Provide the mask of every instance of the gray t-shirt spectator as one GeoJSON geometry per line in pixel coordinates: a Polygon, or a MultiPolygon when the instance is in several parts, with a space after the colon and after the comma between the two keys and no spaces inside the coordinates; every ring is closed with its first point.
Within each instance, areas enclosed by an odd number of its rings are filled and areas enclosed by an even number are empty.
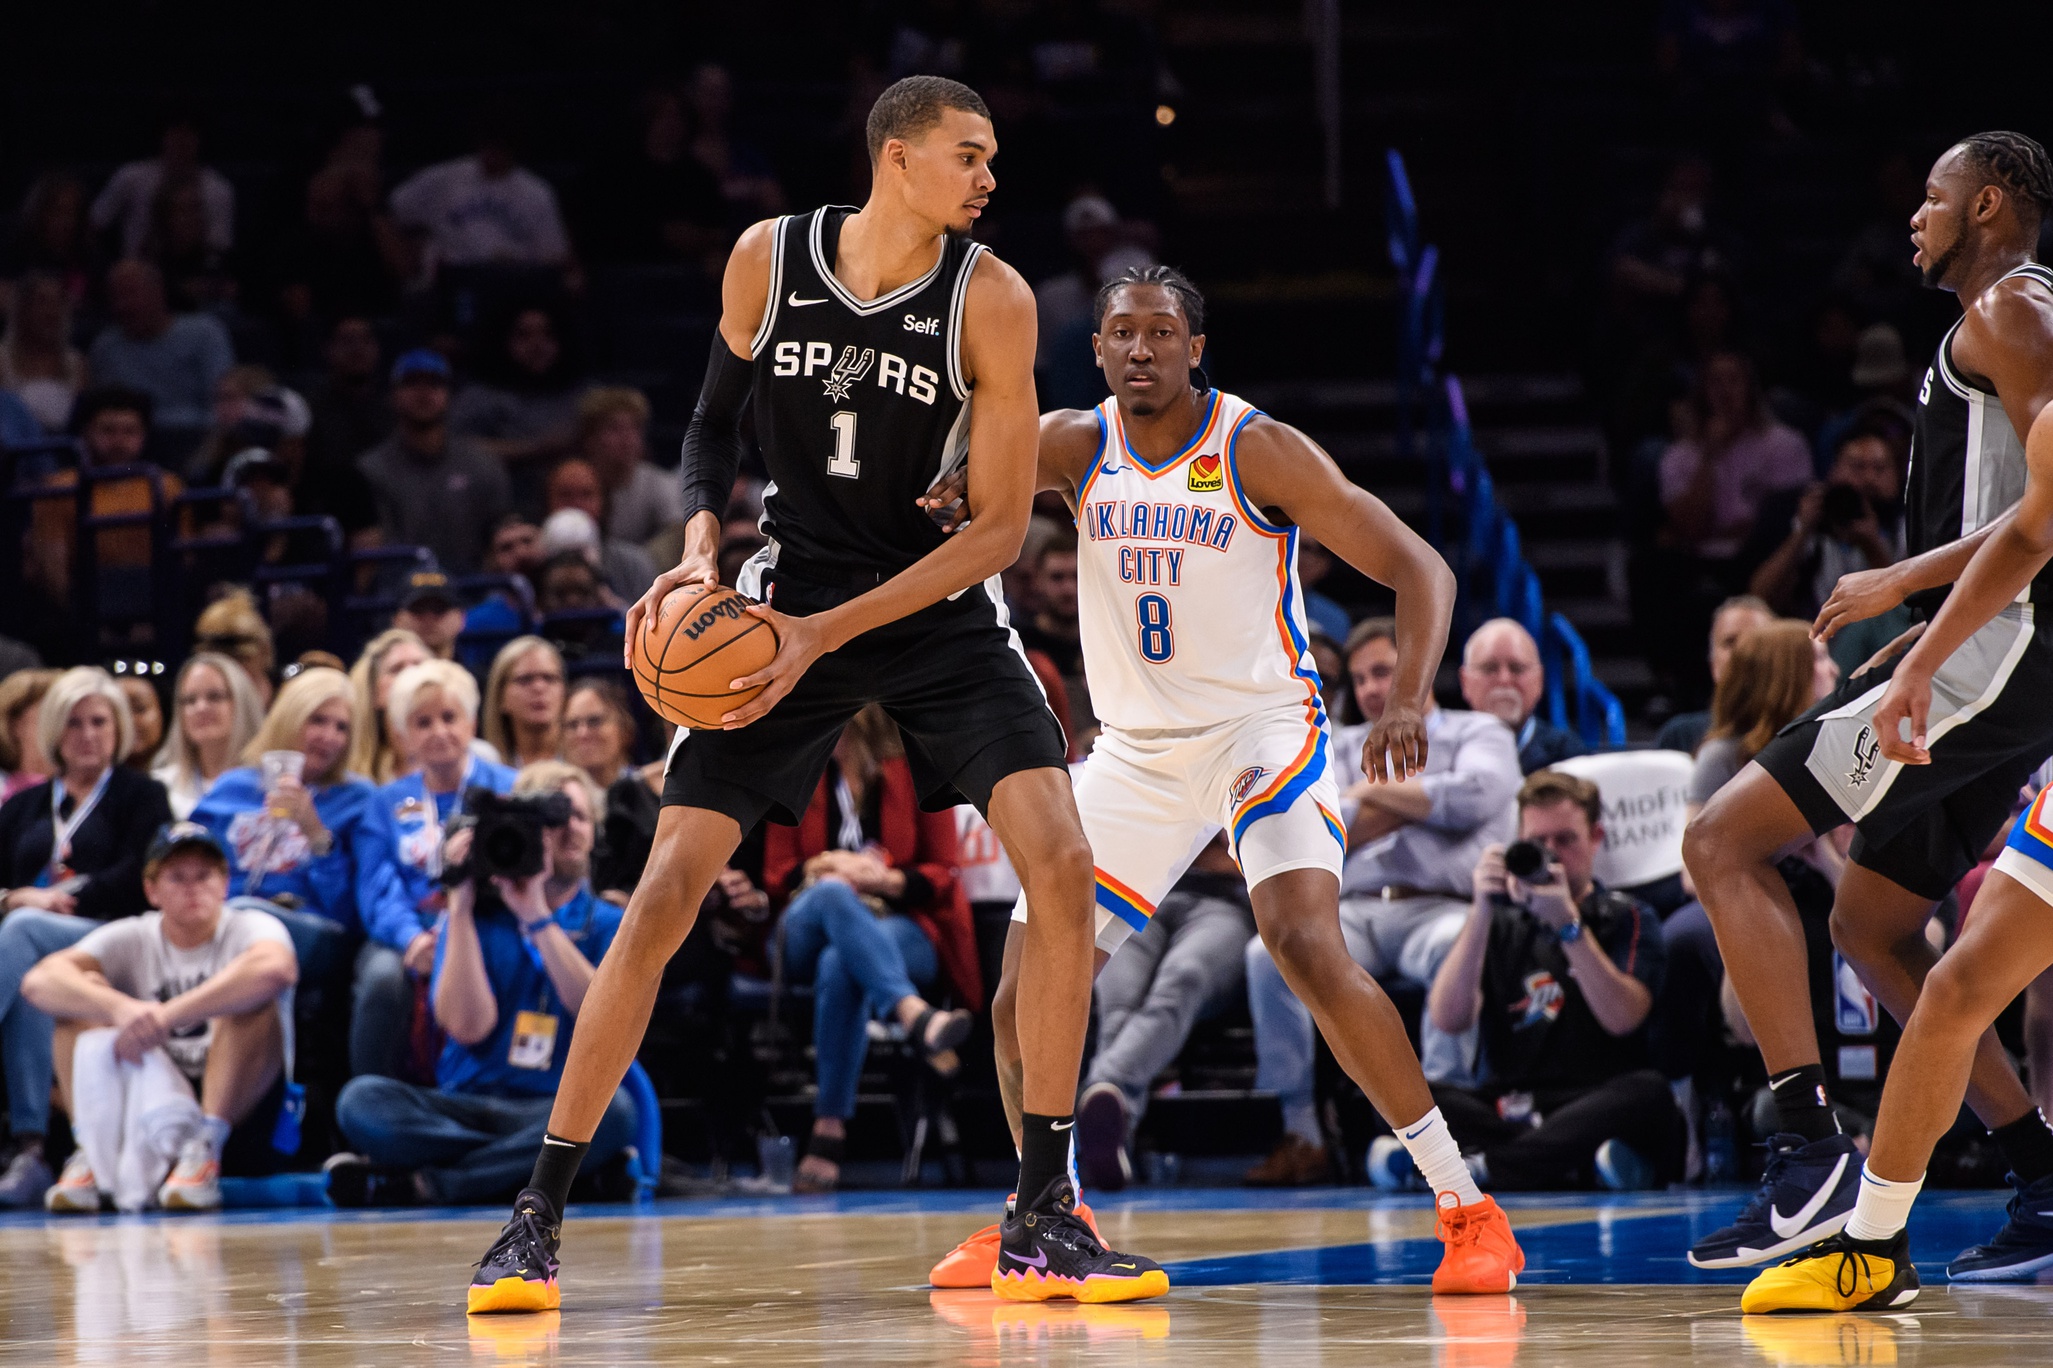
{"type": "Polygon", "coordinates": [[[437,263],[454,266],[555,266],[567,260],[571,250],[554,192],[546,180],[517,165],[499,176],[490,175],[477,156],[466,156],[424,168],[396,187],[390,199],[394,216],[403,227],[424,231],[437,263]]]}
{"type": "MultiPolygon", "coordinates": [[[[291,937],[278,919],[260,910],[224,907],[211,940],[190,950],[171,945],[162,932],[163,913],[154,911],[106,923],[87,934],[76,949],[95,958],[111,987],[135,999],[164,1003],[195,988],[223,971],[231,961],[255,944],[267,941],[292,947],[291,937]]],[[[184,1074],[196,1081],[203,1074],[213,1031],[212,1020],[172,1034],[163,1047],[184,1074]]],[[[290,1036],[293,991],[288,989],[279,1000],[281,1023],[290,1036]]]]}
{"type": "Polygon", "coordinates": [[[154,339],[139,342],[111,323],[100,332],[90,347],[89,362],[95,384],[123,384],[151,395],[154,422],[158,427],[196,431],[209,426],[216,383],[236,362],[228,331],[215,317],[203,314],[176,314],[164,332],[154,339]]]}
{"type": "MultiPolygon", "coordinates": [[[[1513,733],[1494,714],[1436,708],[1427,718],[1428,758],[1424,773],[1416,780],[1433,799],[1428,816],[1350,851],[1343,867],[1342,894],[1373,894],[1388,886],[1408,887],[1465,899],[1471,895],[1473,871],[1486,845],[1515,839],[1514,799],[1523,780],[1513,733]]],[[[1357,723],[1334,733],[1332,758],[1343,794],[1362,780],[1361,751],[1369,726],[1357,723]]],[[[1355,805],[1343,800],[1343,818],[1352,821],[1355,805]]]]}
{"type": "Polygon", "coordinates": [[[451,432],[473,437],[501,440],[528,440],[553,432],[574,432],[584,387],[529,393],[483,384],[466,385],[452,399],[447,417],[451,432]]]}
{"type": "Polygon", "coordinates": [[[408,450],[397,433],[360,456],[357,467],[371,487],[377,505],[379,524],[388,543],[421,545],[432,549],[442,569],[455,575],[477,572],[489,547],[492,527],[514,507],[507,473],[499,461],[465,438],[450,435],[440,458],[429,460],[408,450]]]}

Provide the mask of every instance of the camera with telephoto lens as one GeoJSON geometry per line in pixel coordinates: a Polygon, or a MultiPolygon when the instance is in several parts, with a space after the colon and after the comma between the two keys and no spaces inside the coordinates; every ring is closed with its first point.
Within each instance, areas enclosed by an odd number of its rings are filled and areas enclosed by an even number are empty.
{"type": "Polygon", "coordinates": [[[469,855],[461,865],[446,866],[441,877],[445,887],[455,887],[472,880],[488,881],[496,876],[520,883],[544,871],[546,864],[545,831],[568,825],[573,811],[568,797],[560,792],[505,797],[482,788],[472,788],[465,794],[463,814],[449,822],[449,833],[470,828],[473,832],[469,855]]]}
{"type": "Polygon", "coordinates": [[[1550,854],[1545,847],[1531,840],[1517,840],[1506,847],[1502,858],[1507,874],[1528,884],[1544,882],[1551,862],[1550,854]]]}

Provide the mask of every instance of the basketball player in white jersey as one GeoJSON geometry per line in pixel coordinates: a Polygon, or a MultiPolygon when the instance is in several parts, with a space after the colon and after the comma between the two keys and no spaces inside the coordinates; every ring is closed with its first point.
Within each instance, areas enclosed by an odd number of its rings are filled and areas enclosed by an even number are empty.
{"type": "MultiPolygon", "coordinates": [[[[1259,930],[1292,989],[1308,1006],[1338,1059],[1404,1141],[1436,1195],[1439,1236],[1448,1244],[1432,1286],[1436,1292],[1508,1292],[1525,1262],[1502,1209],[1477,1189],[1430,1094],[1397,1011],[1346,949],[1337,911],[1345,839],[1318,676],[1311,660],[1295,561],[1299,528],[1397,595],[1399,677],[1389,706],[1366,742],[1363,769],[1374,781],[1400,783],[1423,767],[1430,686],[1445,647],[1455,583],[1442,559],[1375,497],[1350,483],[1319,446],[1234,396],[1192,384],[1204,349],[1201,296],[1178,272],[1157,266],[1129,271],[1099,292],[1096,351],[1114,397],[1096,409],[1042,415],[1038,486],[1060,491],[1078,516],[1080,617],[1085,669],[1103,729],[1075,787],[1096,870],[1098,949],[1107,956],[1146,921],[1198,852],[1222,828],[1247,881],[1259,930]]],[[[1014,1004],[1024,905],[1019,906],[993,1011],[1009,1112],[1018,1055],[1014,1004]]],[[[936,1268],[936,1282],[973,1284],[996,1230],[974,1237],[936,1268]]],[[[925,503],[937,506],[953,492],[938,488],[925,503]]]]}

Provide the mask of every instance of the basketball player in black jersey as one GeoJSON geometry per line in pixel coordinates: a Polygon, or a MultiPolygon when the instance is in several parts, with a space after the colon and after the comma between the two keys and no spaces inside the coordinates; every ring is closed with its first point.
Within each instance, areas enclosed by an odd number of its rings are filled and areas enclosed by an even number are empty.
{"type": "Polygon", "coordinates": [[[740,577],[780,636],[774,662],[733,687],[767,686],[716,729],[681,734],[670,755],[654,851],[578,1021],[535,1175],[470,1285],[470,1310],[543,1310],[558,1304],[556,1251],[564,1202],[584,1147],[640,1044],[663,969],[743,834],[766,816],[794,824],[814,793],[844,723],[876,701],[898,722],[926,806],[978,805],[1004,844],[1035,912],[1020,972],[1025,1119],[1017,1209],[1003,1222],[1005,1250],[1034,1270],[1033,1296],[1116,1302],[1166,1291],[1159,1264],[1107,1250],[1075,1212],[1066,1156],[1092,986],[1094,869],[1072,797],[1062,733],[1009,629],[996,575],[1016,558],[1030,513],[1036,466],[1035,301],[1019,275],[966,237],[994,188],[995,138],[988,109],[970,88],[936,77],[908,77],[884,91],[867,120],[873,182],[868,203],[755,224],[740,239],[725,270],[722,319],[681,461],[689,519],[684,556],[628,614],[627,637],[679,585],[715,585],[720,522],[740,457],[740,416],[749,402],[772,484],[765,495],[766,549],[740,577]],[[946,538],[915,502],[947,465],[966,459],[974,477],[974,519],[961,535],[946,538]]]}
{"type": "MultiPolygon", "coordinates": [[[[1707,805],[1685,835],[1685,858],[1715,928],[1732,982],[1765,1058],[1780,1120],[1761,1192],[1735,1225],[1696,1244],[1689,1257],[1701,1267],[1732,1267],[1763,1262],[1838,1235],[1852,1216],[1863,1165],[1832,1117],[1809,1005],[1802,930],[1774,858],[1795,843],[1852,822],[1857,830],[1832,917],[1835,942],[1895,1018],[1909,1020],[1936,956],[1922,936],[1933,905],[1973,866],[2011,813],[2021,784],[2053,750],[2053,625],[2037,617],[2053,600],[2053,574],[2041,572],[2026,595],[1959,640],[1941,663],[1919,653],[1935,701],[1919,764],[1907,766],[1887,748],[1877,709],[1916,627],[1785,730],[1707,805]]],[[[1906,500],[1910,557],[1895,566],[1845,578],[1819,614],[1819,635],[1906,602],[1929,618],[1974,555],[2005,527],[2026,484],[2022,434],[2053,397],[2053,273],[2031,260],[2041,221],[2053,204],[2053,165],[2036,142],[2015,133],[1985,133],[1963,140],[1938,158],[1911,228],[1926,283],[1959,294],[1965,315],[1942,341],[1919,396],[1906,500]]],[[[1992,1034],[1981,1037],[1966,1096],[2024,1186],[2053,1177],[2053,1138],[1992,1034]]],[[[1900,1299],[1909,1262],[1862,1249],[1860,1298],[1900,1299]]],[[[1969,1251],[1955,1263],[1955,1276],[2002,1277],[2017,1230],[2007,1228],[1994,1245],[1969,1251]]]]}

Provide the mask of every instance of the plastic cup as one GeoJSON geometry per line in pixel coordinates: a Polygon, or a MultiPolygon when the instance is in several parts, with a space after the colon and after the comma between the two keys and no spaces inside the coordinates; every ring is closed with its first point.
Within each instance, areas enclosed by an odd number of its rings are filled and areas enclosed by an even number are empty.
{"type": "Polygon", "coordinates": [[[305,761],[304,753],[294,750],[274,750],[263,752],[260,757],[260,774],[262,786],[267,799],[274,794],[281,780],[287,776],[297,781],[303,777],[305,761]]]}

